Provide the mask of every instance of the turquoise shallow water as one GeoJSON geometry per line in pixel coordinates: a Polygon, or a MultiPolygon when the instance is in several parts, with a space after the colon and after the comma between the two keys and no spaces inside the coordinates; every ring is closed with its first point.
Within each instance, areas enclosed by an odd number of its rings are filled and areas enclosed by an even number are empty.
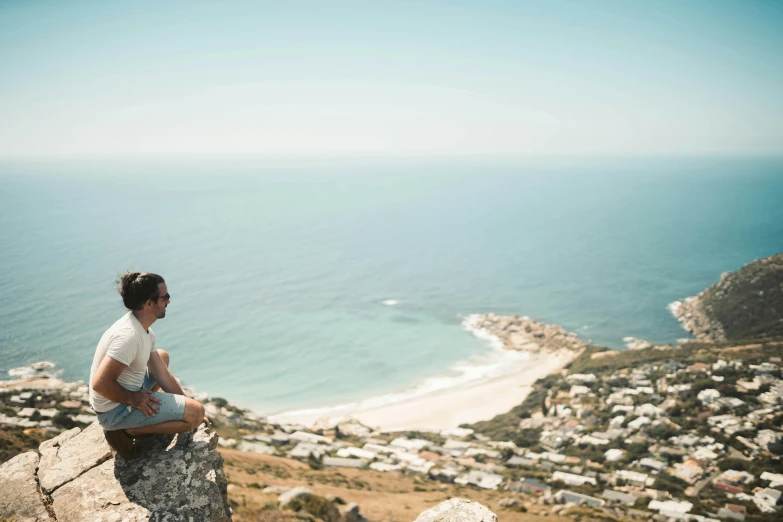
{"type": "Polygon", "coordinates": [[[576,159],[568,161],[332,160],[301,162],[122,163],[0,164],[0,366],[3,370],[38,360],[54,360],[69,379],[87,378],[95,346],[101,334],[123,311],[111,280],[127,267],[157,272],[166,278],[173,298],[167,317],[154,326],[160,345],[172,352],[174,373],[196,388],[268,412],[344,403],[412,388],[432,376],[459,377],[455,363],[489,353],[489,347],[460,328],[462,317],[476,312],[516,313],[559,324],[599,344],[622,349],[625,335],[667,343],[686,336],[667,309],[669,302],[694,294],[716,281],[721,273],[783,249],[783,161],[767,159],[576,159]]]}

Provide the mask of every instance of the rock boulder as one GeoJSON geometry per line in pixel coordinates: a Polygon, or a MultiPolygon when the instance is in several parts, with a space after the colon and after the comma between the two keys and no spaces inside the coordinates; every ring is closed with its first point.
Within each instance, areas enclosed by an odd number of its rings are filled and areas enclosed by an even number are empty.
{"type": "Polygon", "coordinates": [[[15,516],[14,520],[50,520],[47,504],[58,522],[90,520],[101,521],[169,521],[180,520],[225,522],[232,520],[227,495],[227,484],[220,454],[216,451],[218,436],[202,426],[195,433],[176,436],[153,436],[138,442],[142,455],[129,463],[120,457],[113,458],[97,422],[82,431],[76,428],[41,444],[40,456],[34,452],[20,455],[0,466],[0,491],[5,492],[0,501],[0,516],[15,516]]]}
{"type": "Polygon", "coordinates": [[[497,515],[481,504],[465,499],[457,498],[453,498],[423,512],[418,516],[415,522],[497,522],[497,515]]]}
{"type": "Polygon", "coordinates": [[[0,466],[0,520],[9,519],[20,522],[26,522],[47,521],[51,520],[44,504],[42,497],[39,493],[36,478],[36,472],[39,462],[39,455],[32,451],[15,456],[0,466]]]}

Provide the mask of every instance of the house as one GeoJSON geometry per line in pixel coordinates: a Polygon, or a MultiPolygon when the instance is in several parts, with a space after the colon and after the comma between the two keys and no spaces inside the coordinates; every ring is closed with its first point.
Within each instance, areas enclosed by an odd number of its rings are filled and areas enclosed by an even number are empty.
{"type": "Polygon", "coordinates": [[[601,499],[577,493],[567,490],[560,490],[555,494],[554,499],[557,503],[566,504],[582,504],[592,506],[601,506],[605,504],[605,501],[601,499]]]}
{"type": "Polygon", "coordinates": [[[369,465],[369,468],[373,470],[383,472],[400,471],[405,468],[404,464],[393,464],[382,462],[374,462],[369,465]]]}
{"type": "Polygon", "coordinates": [[[615,477],[624,481],[628,484],[639,487],[652,486],[655,481],[646,474],[627,470],[620,470],[615,472],[615,477]]]}
{"type": "Polygon", "coordinates": [[[716,480],[713,482],[713,486],[717,489],[721,490],[734,495],[740,494],[744,492],[744,488],[742,486],[736,485],[727,484],[716,480]]]}
{"type": "Polygon", "coordinates": [[[778,505],[783,494],[780,490],[768,488],[754,492],[753,501],[762,512],[771,513],[779,509],[778,505]]]}
{"type": "Polygon", "coordinates": [[[316,444],[322,443],[323,444],[331,444],[332,439],[314,434],[301,431],[297,431],[290,435],[290,439],[302,442],[316,444]]]}
{"type": "Polygon", "coordinates": [[[600,496],[612,503],[622,504],[628,506],[633,506],[638,498],[637,496],[627,493],[606,489],[600,496]]]}
{"type": "Polygon", "coordinates": [[[770,483],[768,487],[772,488],[776,488],[779,486],[783,485],[783,474],[772,473],[768,472],[764,472],[760,475],[760,479],[765,481],[769,481],[770,483]]]}
{"type": "Polygon", "coordinates": [[[617,461],[621,459],[625,453],[623,449],[608,449],[604,454],[605,460],[612,462],[617,461]]]}
{"type": "Polygon", "coordinates": [[[659,472],[663,470],[667,467],[667,463],[656,459],[650,458],[642,458],[639,462],[639,467],[659,472]]]}
{"type": "Polygon", "coordinates": [[[537,461],[527,458],[515,456],[509,459],[509,460],[505,462],[505,465],[509,467],[531,467],[537,465],[537,461]]]}
{"type": "Polygon", "coordinates": [[[596,382],[596,376],[593,374],[573,374],[566,377],[567,382],[576,382],[587,383],[587,384],[596,382]]]}
{"type": "MultiPolygon", "coordinates": [[[[725,519],[743,521],[745,520],[746,513],[734,510],[729,508],[728,506],[735,506],[732,504],[728,504],[724,507],[720,508],[716,514],[718,518],[725,519]]],[[[744,508],[744,506],[737,506],[738,507],[744,508]]]]}
{"type": "Polygon", "coordinates": [[[745,484],[749,484],[755,480],[755,476],[747,472],[728,469],[719,475],[715,480],[721,482],[732,485],[745,484]]]}
{"type": "Polygon", "coordinates": [[[695,451],[691,453],[690,457],[694,460],[705,462],[709,462],[713,461],[717,459],[719,455],[715,452],[706,447],[698,447],[695,451]]]}
{"type": "MultiPolygon", "coordinates": [[[[429,472],[429,476],[433,479],[438,481],[451,483],[458,477],[460,473],[454,469],[443,467],[439,467],[437,468],[431,468],[429,472]]],[[[373,469],[373,463],[369,466],[373,469]]]]}
{"type": "Polygon", "coordinates": [[[365,459],[369,461],[373,460],[377,457],[377,453],[366,449],[358,448],[351,446],[349,446],[344,448],[340,448],[337,452],[337,456],[345,458],[353,457],[365,459]]]}
{"type": "Polygon", "coordinates": [[[420,473],[424,474],[428,473],[431,468],[435,466],[435,462],[428,461],[424,460],[425,461],[411,463],[407,465],[406,470],[410,472],[416,473],[420,473]]]}
{"type": "Polygon", "coordinates": [[[721,397],[720,392],[714,389],[704,389],[698,393],[697,398],[700,401],[705,404],[710,404],[714,402],[721,397]]]}
{"type": "Polygon", "coordinates": [[[367,467],[367,460],[358,458],[331,457],[325,456],[322,461],[323,465],[327,467],[353,468],[360,469],[367,467]]]}
{"type": "Polygon", "coordinates": [[[499,485],[503,482],[504,478],[500,475],[488,473],[482,471],[472,470],[467,473],[461,474],[454,479],[454,482],[458,484],[466,485],[470,484],[485,489],[497,489],[499,485]]]}
{"type": "Polygon", "coordinates": [[[665,491],[646,488],[640,494],[653,500],[666,500],[671,498],[671,494],[665,491]]]}
{"type": "Polygon", "coordinates": [[[398,438],[391,441],[389,445],[394,447],[401,448],[408,451],[420,451],[426,447],[432,444],[431,442],[426,440],[420,439],[414,439],[398,438]]]}
{"type": "Polygon", "coordinates": [[[312,456],[317,459],[320,459],[325,452],[325,447],[320,445],[307,442],[300,442],[297,446],[292,449],[289,455],[292,459],[306,460],[312,456]]]}
{"type": "Polygon", "coordinates": [[[526,478],[520,481],[512,482],[508,487],[513,491],[533,494],[538,496],[551,494],[551,487],[546,484],[530,478],[526,478]]]}
{"type": "Polygon", "coordinates": [[[620,428],[624,422],[626,417],[622,415],[618,415],[611,419],[609,423],[609,426],[613,428],[620,428]]]}
{"type": "Polygon", "coordinates": [[[590,388],[582,385],[575,385],[570,388],[569,395],[572,398],[580,396],[590,394],[590,388]]]}
{"type": "Polygon", "coordinates": [[[561,481],[569,485],[574,486],[581,486],[585,484],[585,483],[589,483],[593,485],[597,485],[597,482],[595,478],[572,474],[559,471],[553,472],[552,479],[554,481],[561,481]]]}
{"type": "Polygon", "coordinates": [[[435,462],[441,461],[443,457],[439,454],[431,451],[422,451],[417,455],[421,458],[428,461],[435,462]]]}
{"type": "Polygon", "coordinates": [[[720,405],[727,407],[731,409],[739,408],[745,404],[745,402],[738,398],[734,397],[720,397],[715,402],[720,405]]]}
{"type": "Polygon", "coordinates": [[[770,429],[759,430],[754,439],[754,442],[762,448],[769,449],[769,445],[778,442],[783,436],[780,432],[777,432],[770,429]]]}
{"type": "Polygon", "coordinates": [[[662,415],[663,411],[659,408],[650,403],[646,403],[636,407],[634,412],[636,415],[649,417],[656,418],[662,415]]]}
{"type": "Polygon", "coordinates": [[[712,365],[712,369],[715,370],[720,370],[725,369],[728,365],[728,364],[725,360],[719,359],[717,362],[712,365]]]}
{"type": "Polygon", "coordinates": [[[587,434],[582,436],[579,440],[579,444],[588,444],[598,446],[602,445],[606,445],[610,443],[610,441],[605,439],[596,437],[590,434],[587,434]]]}
{"type": "Polygon", "coordinates": [[[674,515],[673,518],[677,518],[678,515],[682,515],[689,512],[693,507],[692,503],[685,501],[677,501],[669,500],[665,501],[651,500],[647,508],[652,511],[659,511],[660,514],[665,516],[674,515]]]}
{"type": "Polygon", "coordinates": [[[453,428],[449,429],[445,429],[440,432],[441,437],[450,437],[463,438],[470,435],[474,433],[474,429],[464,428],[453,428]]]}
{"type": "Polygon", "coordinates": [[[683,480],[689,484],[693,484],[704,475],[704,469],[698,465],[696,461],[689,459],[682,463],[675,464],[670,473],[671,474],[683,480]]]}
{"type": "Polygon", "coordinates": [[[711,365],[703,363],[695,363],[686,369],[688,372],[693,373],[709,372],[711,368],[711,365]]]}
{"type": "Polygon", "coordinates": [[[758,365],[749,365],[748,368],[752,370],[756,373],[773,373],[778,371],[779,367],[775,364],[773,364],[768,362],[764,362],[758,365]]]}
{"type": "Polygon", "coordinates": [[[647,425],[651,422],[649,418],[645,416],[641,416],[628,423],[628,428],[635,430],[637,430],[643,426],[647,425]]]}
{"type": "Polygon", "coordinates": [[[758,391],[762,384],[761,380],[757,377],[752,381],[743,380],[739,380],[735,383],[740,391],[749,392],[754,391],[758,391]]]}

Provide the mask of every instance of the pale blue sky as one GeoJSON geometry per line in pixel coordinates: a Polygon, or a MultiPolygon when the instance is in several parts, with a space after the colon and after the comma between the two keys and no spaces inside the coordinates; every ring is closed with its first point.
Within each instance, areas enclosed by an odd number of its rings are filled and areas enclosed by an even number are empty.
{"type": "Polygon", "coordinates": [[[0,1],[0,157],[100,157],[325,155],[536,155],[587,154],[640,155],[783,154],[783,2],[650,1],[432,2],[79,2],[0,1]]]}

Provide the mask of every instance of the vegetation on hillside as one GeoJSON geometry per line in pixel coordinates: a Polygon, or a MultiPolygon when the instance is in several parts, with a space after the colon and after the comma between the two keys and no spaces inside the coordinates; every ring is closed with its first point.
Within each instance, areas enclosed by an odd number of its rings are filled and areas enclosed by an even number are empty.
{"type": "MultiPolygon", "coordinates": [[[[721,358],[730,359],[741,356],[742,360],[750,364],[759,363],[781,354],[783,350],[783,342],[772,341],[748,344],[739,343],[725,343],[717,345],[693,342],[665,350],[651,349],[615,352],[604,357],[593,357],[594,354],[608,350],[600,347],[590,347],[567,366],[568,374],[585,373],[593,373],[597,375],[606,375],[616,371],[640,366],[644,364],[660,364],[670,361],[676,361],[686,366],[696,363],[712,363],[721,358]]],[[[520,447],[531,447],[531,434],[519,428],[520,421],[536,414],[542,414],[549,397],[570,389],[571,385],[559,375],[554,374],[536,381],[531,392],[524,401],[507,412],[496,416],[490,420],[462,426],[470,428],[495,440],[505,440],[512,441],[520,447]]],[[[673,413],[676,418],[687,419],[701,411],[701,406],[686,400],[673,413]]],[[[694,382],[694,393],[708,387],[718,387],[724,395],[731,395],[731,388],[718,386],[714,381],[704,379],[704,382],[694,382]]],[[[597,416],[601,412],[594,412],[597,416]]]]}
{"type": "Polygon", "coordinates": [[[767,339],[783,337],[783,253],[749,263],[739,270],[726,275],[720,282],[708,288],[700,298],[704,312],[708,318],[718,322],[723,328],[727,340],[760,338],[767,339]]]}

